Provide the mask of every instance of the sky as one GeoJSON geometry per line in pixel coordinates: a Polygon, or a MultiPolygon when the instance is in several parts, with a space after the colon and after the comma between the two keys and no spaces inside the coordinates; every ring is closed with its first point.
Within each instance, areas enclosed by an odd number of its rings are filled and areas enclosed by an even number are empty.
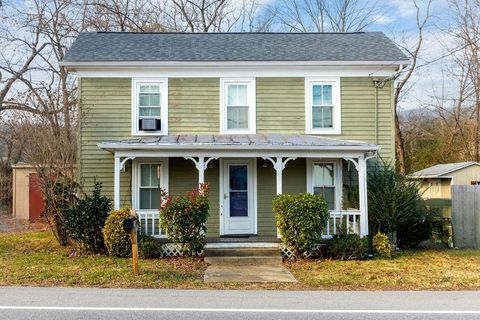
{"type": "MultiPolygon", "coordinates": [[[[444,57],[447,53],[449,48],[455,46],[454,39],[448,35],[447,31],[451,28],[454,18],[448,0],[433,0],[430,7],[431,17],[425,28],[425,41],[419,57],[419,67],[411,78],[406,95],[400,104],[401,109],[406,110],[417,108],[425,108],[445,87],[453,93],[453,86],[448,84],[448,77],[445,77],[445,71],[451,67],[451,57],[444,57]]],[[[378,4],[380,13],[375,23],[369,27],[367,31],[381,31],[397,42],[413,46],[418,36],[416,21],[417,12],[412,0],[379,0],[378,4]]],[[[417,0],[421,16],[425,16],[428,0],[417,0]]]]}

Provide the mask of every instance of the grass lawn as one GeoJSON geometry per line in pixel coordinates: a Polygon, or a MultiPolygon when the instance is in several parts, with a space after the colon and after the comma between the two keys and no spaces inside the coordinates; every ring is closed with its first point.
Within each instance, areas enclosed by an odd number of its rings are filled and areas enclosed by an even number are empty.
{"type": "Polygon", "coordinates": [[[308,287],[320,289],[339,290],[467,290],[480,289],[480,250],[450,250],[448,251],[411,251],[401,253],[390,259],[374,259],[366,261],[335,261],[331,260],[287,262],[287,266],[299,282],[308,287]]]}
{"type": "Polygon", "coordinates": [[[71,248],[64,248],[58,245],[50,232],[30,231],[17,233],[0,233],[0,285],[49,286],[106,287],[156,288],[160,287],[167,288],[196,287],[203,285],[203,273],[206,267],[204,263],[197,259],[184,258],[140,260],[141,275],[133,278],[131,259],[89,255],[83,255],[73,258],[68,258],[71,248]]]}
{"type": "Polygon", "coordinates": [[[405,252],[391,259],[377,259],[366,261],[305,260],[285,263],[286,267],[292,272],[299,282],[298,284],[203,284],[203,274],[206,266],[200,259],[180,258],[157,260],[140,260],[141,275],[133,277],[131,271],[131,260],[101,256],[82,255],[74,258],[67,258],[71,248],[63,248],[58,245],[50,232],[34,231],[12,233],[0,233],[0,285],[45,286],[103,287],[136,288],[216,288],[247,289],[287,289],[304,290],[308,289],[339,290],[424,290],[428,289],[441,290],[455,290],[480,289],[480,251],[467,250],[463,251],[436,251],[405,252]]]}

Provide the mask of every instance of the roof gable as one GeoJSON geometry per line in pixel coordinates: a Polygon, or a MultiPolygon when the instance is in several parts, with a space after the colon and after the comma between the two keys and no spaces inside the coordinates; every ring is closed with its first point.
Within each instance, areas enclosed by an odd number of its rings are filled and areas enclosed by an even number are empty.
{"type": "Polygon", "coordinates": [[[329,33],[142,33],[108,32],[87,32],[79,34],[66,55],[63,64],[72,64],[76,62],[119,62],[123,61],[162,62],[202,62],[297,61],[311,62],[318,61],[327,61],[350,62],[354,61],[367,62],[405,61],[409,60],[398,47],[381,32],[329,33]]]}

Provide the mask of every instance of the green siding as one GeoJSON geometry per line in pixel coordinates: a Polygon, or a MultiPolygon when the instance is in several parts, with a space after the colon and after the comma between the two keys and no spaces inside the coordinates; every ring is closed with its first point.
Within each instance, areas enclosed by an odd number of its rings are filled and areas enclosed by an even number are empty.
{"type": "MultiPolygon", "coordinates": [[[[257,98],[257,133],[305,133],[305,110],[304,78],[256,78],[257,88],[256,92],[257,98]]],[[[375,124],[375,90],[372,79],[367,77],[360,77],[356,78],[341,78],[342,135],[325,135],[332,138],[356,140],[377,143],[375,124]]],[[[388,82],[385,87],[379,90],[378,143],[381,147],[381,156],[387,159],[394,159],[394,135],[391,82],[388,82]]]]}
{"type": "MultiPolygon", "coordinates": [[[[169,161],[169,191],[172,196],[178,196],[187,193],[198,186],[198,172],[192,161],[181,158],[171,158],[169,161]]],[[[207,222],[207,237],[215,237],[219,235],[219,168],[218,161],[213,162],[213,168],[208,168],[205,172],[205,181],[209,183],[210,189],[209,197],[210,203],[210,215],[207,222]]]]}
{"type": "MultiPolygon", "coordinates": [[[[131,79],[127,78],[116,79],[104,78],[85,78],[80,81],[81,103],[80,139],[79,160],[81,180],[85,187],[85,191],[90,191],[95,179],[103,184],[103,192],[113,199],[113,189],[114,165],[113,156],[108,152],[98,149],[97,144],[102,141],[112,139],[124,139],[130,137],[131,127],[130,107],[131,103],[131,79]]],[[[131,206],[131,168],[127,167],[127,171],[121,174],[121,206],[131,206]]]]}
{"type": "Polygon", "coordinates": [[[169,132],[177,134],[190,133],[219,133],[220,95],[219,82],[219,78],[205,78],[185,79],[173,78],[169,80],[169,132]]]}
{"type": "MultiPolygon", "coordinates": [[[[273,166],[269,163],[268,167],[264,168],[260,165],[257,166],[257,208],[258,236],[276,236],[276,229],[275,218],[272,209],[272,201],[276,194],[276,174],[273,166]]],[[[283,189],[284,193],[296,194],[306,192],[306,163],[305,159],[297,159],[299,160],[289,161],[283,173],[283,189]]]]}
{"type": "Polygon", "coordinates": [[[305,133],[304,78],[256,78],[256,100],[257,122],[257,133],[305,133]]]}
{"type": "MultiPolygon", "coordinates": [[[[95,179],[103,183],[104,191],[108,196],[113,197],[113,156],[109,153],[98,149],[97,144],[102,141],[112,139],[125,139],[131,137],[131,78],[83,78],[79,83],[81,102],[79,164],[80,176],[86,191],[90,191],[95,179]]],[[[169,83],[169,134],[192,133],[219,133],[219,78],[194,79],[190,78],[170,78],[169,83]]],[[[257,133],[305,133],[304,78],[256,78],[257,112],[257,133]]],[[[376,142],[375,129],[375,89],[370,78],[341,78],[342,117],[342,134],[328,137],[376,142]]],[[[271,166],[263,169],[259,165],[257,178],[258,184],[258,230],[260,235],[270,236],[275,234],[275,226],[273,214],[271,210],[271,202],[275,194],[275,174],[271,166]]],[[[382,148],[381,155],[386,158],[394,158],[394,132],[392,108],[392,86],[388,82],[385,87],[379,90],[378,142],[382,148]]],[[[170,160],[169,184],[172,194],[179,194],[189,190],[197,185],[197,173],[191,161],[176,158],[170,160]]],[[[288,163],[284,173],[284,193],[305,192],[306,184],[305,159],[299,159],[288,163]]],[[[206,178],[211,184],[211,215],[207,224],[209,236],[217,236],[219,229],[219,193],[218,161],[213,168],[206,169],[206,178]]],[[[127,171],[121,174],[121,206],[131,206],[131,169],[127,164],[127,171]]]]}

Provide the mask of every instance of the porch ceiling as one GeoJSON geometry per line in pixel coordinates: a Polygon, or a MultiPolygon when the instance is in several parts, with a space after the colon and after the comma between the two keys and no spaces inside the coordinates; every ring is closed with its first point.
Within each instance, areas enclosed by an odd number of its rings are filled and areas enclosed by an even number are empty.
{"type": "Polygon", "coordinates": [[[295,134],[243,134],[223,135],[201,134],[186,134],[184,135],[170,135],[122,140],[110,140],[99,143],[97,147],[111,152],[127,150],[223,150],[297,150],[305,151],[306,150],[315,151],[376,151],[381,148],[377,145],[359,141],[334,139],[309,135],[295,134]]]}

